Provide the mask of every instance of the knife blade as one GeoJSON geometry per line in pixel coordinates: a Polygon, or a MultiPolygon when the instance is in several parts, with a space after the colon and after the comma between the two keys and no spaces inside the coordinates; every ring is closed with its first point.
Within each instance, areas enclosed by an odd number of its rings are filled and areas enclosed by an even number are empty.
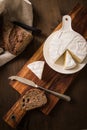
{"type": "Polygon", "coordinates": [[[51,90],[49,90],[40,86],[39,86],[32,81],[28,79],[18,76],[11,76],[7,79],[14,80],[16,80],[22,83],[33,87],[36,88],[43,90],[46,92],[47,92],[56,96],[59,97],[59,98],[69,102],[71,100],[70,96],[68,96],[64,94],[59,93],[51,90]]]}

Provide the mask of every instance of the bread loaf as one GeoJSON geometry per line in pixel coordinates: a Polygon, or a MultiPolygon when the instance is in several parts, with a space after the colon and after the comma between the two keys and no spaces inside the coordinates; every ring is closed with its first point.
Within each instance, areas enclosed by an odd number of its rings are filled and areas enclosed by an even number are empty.
{"type": "Polygon", "coordinates": [[[17,55],[21,53],[29,43],[30,42],[32,38],[32,34],[31,33],[16,25],[13,25],[11,22],[7,21],[7,23],[5,19],[4,21],[3,32],[3,43],[4,41],[5,50],[6,50],[15,55],[17,55]]]}
{"type": "Polygon", "coordinates": [[[2,32],[2,40],[3,46],[6,51],[8,51],[12,54],[17,55],[21,53],[29,43],[30,42],[32,38],[32,34],[24,29],[16,25],[15,25],[9,21],[9,19],[5,16],[4,15],[3,20],[2,29],[3,27],[2,32]]]}

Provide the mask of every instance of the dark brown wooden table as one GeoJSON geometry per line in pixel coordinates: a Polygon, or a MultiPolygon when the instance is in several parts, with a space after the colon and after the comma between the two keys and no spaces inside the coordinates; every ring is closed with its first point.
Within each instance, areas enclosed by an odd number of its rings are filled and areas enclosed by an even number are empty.
{"type": "MultiPolygon", "coordinates": [[[[61,20],[61,17],[57,12],[60,6],[61,14],[63,15],[68,13],[74,6],[77,2],[79,0],[72,0],[74,1],[67,0],[66,2],[63,0],[49,0],[44,0],[42,3],[40,0],[34,1],[36,0],[31,0],[33,4],[34,12],[34,25],[42,29],[43,35],[34,36],[34,38],[30,45],[28,45],[28,46],[24,52],[16,58],[7,64],[0,68],[0,130],[12,130],[12,128],[5,123],[2,119],[2,118],[10,108],[18,99],[20,95],[11,87],[10,87],[8,78],[9,76],[17,74],[17,73],[23,66],[29,58],[30,58],[43,42],[47,36],[51,33],[61,20]],[[43,3],[48,1],[47,5],[49,5],[50,9],[43,3]],[[46,9],[48,9],[48,14],[46,13],[46,9]],[[45,14],[43,18],[41,14],[45,14]],[[51,7],[52,12],[49,12],[51,7]],[[38,11],[40,11],[41,10],[40,14],[38,11]],[[46,19],[46,21],[42,20],[46,19]],[[51,13],[51,15],[47,15],[50,14],[51,13]],[[45,27],[44,25],[45,22],[45,27]]],[[[83,70],[82,70],[66,92],[66,94],[71,96],[72,98],[72,102],[68,103],[64,101],[60,100],[53,110],[52,110],[50,114],[46,116],[37,109],[28,112],[22,120],[19,125],[15,130],[63,130],[80,130],[87,129],[87,65],[86,65],[83,70]]],[[[86,7],[87,5],[87,4],[86,0],[82,2],[86,7]]]]}

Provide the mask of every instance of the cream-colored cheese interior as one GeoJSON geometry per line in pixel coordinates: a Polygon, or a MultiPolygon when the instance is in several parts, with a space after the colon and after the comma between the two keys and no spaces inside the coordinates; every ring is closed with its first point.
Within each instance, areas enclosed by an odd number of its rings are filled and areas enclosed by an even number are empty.
{"type": "Polygon", "coordinates": [[[68,50],[67,50],[65,54],[65,60],[64,65],[64,69],[71,69],[75,67],[76,67],[77,64],[68,50]]]}

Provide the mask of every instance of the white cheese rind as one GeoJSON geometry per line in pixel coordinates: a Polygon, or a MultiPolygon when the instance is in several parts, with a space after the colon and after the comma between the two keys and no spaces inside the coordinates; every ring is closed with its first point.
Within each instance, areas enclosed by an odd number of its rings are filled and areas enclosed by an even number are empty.
{"type": "Polygon", "coordinates": [[[74,40],[74,42],[71,42],[67,49],[68,49],[76,61],[80,63],[83,62],[83,61],[87,55],[87,43],[85,39],[80,35],[81,36],[78,35],[74,40]]]}
{"type": "Polygon", "coordinates": [[[53,35],[52,40],[51,39],[49,43],[49,38],[47,41],[49,47],[48,52],[49,56],[51,61],[54,62],[60,58],[64,53],[66,50],[69,50],[72,55],[76,61],[80,63],[83,62],[83,61],[87,55],[87,43],[85,39],[79,34],[77,32],[72,31],[65,33],[66,32],[61,32],[59,37],[57,34],[57,33],[53,35]]]}
{"type": "Polygon", "coordinates": [[[60,56],[62,56],[67,49],[68,45],[73,41],[76,36],[77,35],[73,32],[75,31],[70,31],[66,32],[60,31],[61,32],[56,33],[58,32],[52,33],[54,34],[50,36],[53,37],[51,39],[50,41],[50,37],[47,39],[46,43],[47,43],[49,47],[48,52],[50,58],[52,62],[54,62],[60,58],[60,56]]]}
{"type": "Polygon", "coordinates": [[[44,67],[45,62],[43,61],[37,61],[33,62],[27,65],[28,68],[40,79],[42,79],[42,75],[44,67]]]}
{"type": "Polygon", "coordinates": [[[65,58],[64,69],[68,69],[66,70],[70,69],[74,69],[72,68],[76,67],[77,64],[76,63],[69,52],[70,51],[66,51],[65,58]]]}

